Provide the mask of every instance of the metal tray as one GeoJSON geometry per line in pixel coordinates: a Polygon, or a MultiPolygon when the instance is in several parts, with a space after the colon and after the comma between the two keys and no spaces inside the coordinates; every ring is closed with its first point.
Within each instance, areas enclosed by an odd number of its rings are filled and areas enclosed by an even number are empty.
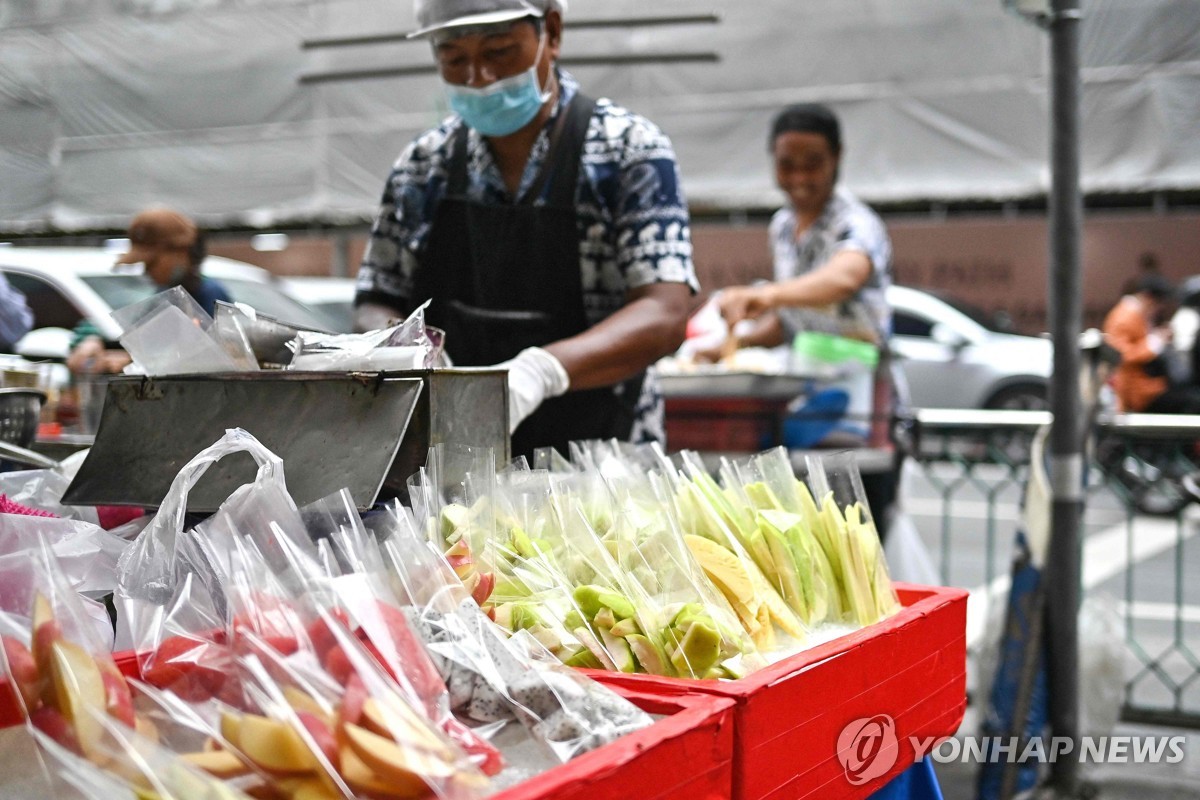
{"type": "Polygon", "coordinates": [[[831,375],[795,374],[772,374],[752,372],[737,372],[725,370],[713,370],[684,374],[660,375],[659,379],[665,398],[727,398],[746,397],[775,400],[790,399],[803,393],[815,379],[829,379],[831,375]]]}

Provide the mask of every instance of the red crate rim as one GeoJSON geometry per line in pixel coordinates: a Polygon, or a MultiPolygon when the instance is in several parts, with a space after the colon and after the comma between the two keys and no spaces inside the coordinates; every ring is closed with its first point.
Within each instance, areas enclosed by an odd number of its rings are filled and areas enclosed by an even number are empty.
{"type": "Polygon", "coordinates": [[[650,726],[626,735],[602,747],[579,756],[492,796],[496,800],[525,797],[530,785],[535,785],[539,797],[553,797],[556,789],[600,783],[661,741],[689,734],[723,716],[727,717],[727,724],[732,724],[732,714],[736,703],[733,699],[712,695],[695,694],[666,698],[656,693],[644,692],[626,686],[610,686],[613,690],[649,713],[667,715],[650,726]]]}

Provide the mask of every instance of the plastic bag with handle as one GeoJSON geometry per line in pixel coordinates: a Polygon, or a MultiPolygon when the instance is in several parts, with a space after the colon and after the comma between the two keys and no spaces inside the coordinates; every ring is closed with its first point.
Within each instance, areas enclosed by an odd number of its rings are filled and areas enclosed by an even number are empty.
{"type": "Polygon", "coordinates": [[[118,642],[126,642],[137,652],[141,674],[153,685],[183,693],[195,699],[219,693],[229,668],[229,654],[222,638],[228,617],[223,587],[219,583],[220,572],[202,548],[184,536],[188,493],[212,464],[233,453],[248,453],[259,466],[254,481],[236,489],[214,515],[246,528],[274,521],[302,527],[297,508],[287,492],[281,460],[243,429],[231,429],[219,440],[199,454],[179,472],[156,514],[120,560],[114,601],[118,615],[118,642]]]}

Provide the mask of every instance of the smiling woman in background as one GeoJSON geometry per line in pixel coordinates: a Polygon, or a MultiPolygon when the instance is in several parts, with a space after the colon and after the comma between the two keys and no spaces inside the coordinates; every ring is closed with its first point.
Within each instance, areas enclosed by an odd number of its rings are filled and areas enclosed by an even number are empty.
{"type": "Polygon", "coordinates": [[[725,288],[717,298],[722,315],[731,327],[749,318],[758,324],[735,337],[737,346],[773,346],[788,342],[796,332],[819,330],[882,345],[891,331],[891,313],[884,296],[891,281],[891,243],[880,216],[837,184],[842,154],[841,124],[830,109],[816,103],[785,108],[773,121],[770,142],[777,184],[787,197],[789,203],[775,213],[768,228],[774,261],[774,282],[725,288]]]}
{"type": "MultiPolygon", "coordinates": [[[[819,104],[803,104],[785,108],[773,121],[769,141],[777,185],[787,197],[787,204],[775,213],[768,228],[774,263],[774,282],[725,288],[714,298],[731,332],[725,346],[705,353],[710,361],[738,347],[771,347],[795,341],[797,334],[814,332],[852,340],[874,347],[878,358],[874,379],[860,382],[847,402],[848,409],[873,409],[871,422],[888,421],[895,405],[895,383],[886,353],[892,326],[892,314],[885,295],[891,280],[891,242],[881,217],[849,192],[837,185],[843,150],[840,122],[830,108],[819,104]]],[[[889,472],[863,476],[869,502],[878,521],[895,499],[900,458],[889,472]]],[[[874,434],[878,444],[889,434],[874,434]]],[[[885,425],[875,425],[876,431],[889,428],[885,425]]]]}

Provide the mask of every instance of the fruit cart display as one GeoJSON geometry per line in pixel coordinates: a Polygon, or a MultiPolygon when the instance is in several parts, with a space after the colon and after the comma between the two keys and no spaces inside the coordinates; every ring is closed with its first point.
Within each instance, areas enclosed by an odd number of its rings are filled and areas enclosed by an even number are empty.
{"type": "MultiPolygon", "coordinates": [[[[95,625],[95,608],[76,589],[77,561],[61,561],[48,539],[37,546],[0,536],[0,567],[16,588],[0,598],[0,726],[24,725],[54,780],[101,786],[92,797],[323,800],[327,798],[735,798],[866,797],[919,758],[923,744],[954,733],[965,707],[965,593],[892,583],[852,459],[813,455],[801,477],[781,449],[707,467],[698,455],[600,442],[576,442],[569,454],[541,452],[536,463],[507,465],[507,446],[469,446],[464,431],[441,414],[430,370],[387,378],[240,375],[113,381],[98,442],[66,500],[154,506],[158,511],[123,549],[112,590],[119,635],[132,649],[114,653],[95,625]],[[319,451],[337,447],[313,416],[293,439],[277,418],[267,428],[283,459],[244,429],[276,396],[309,408],[312,392],[389,432],[384,453],[364,460],[342,450],[331,472],[319,451]],[[173,440],[167,420],[204,406],[213,410],[183,444],[173,440]],[[156,420],[150,443],[123,441],[149,414],[156,420]],[[404,479],[415,446],[428,447],[427,460],[404,479]],[[132,491],[121,488],[139,470],[156,477],[132,491]]],[[[483,387],[494,375],[462,375],[459,385],[483,387]]]]}

